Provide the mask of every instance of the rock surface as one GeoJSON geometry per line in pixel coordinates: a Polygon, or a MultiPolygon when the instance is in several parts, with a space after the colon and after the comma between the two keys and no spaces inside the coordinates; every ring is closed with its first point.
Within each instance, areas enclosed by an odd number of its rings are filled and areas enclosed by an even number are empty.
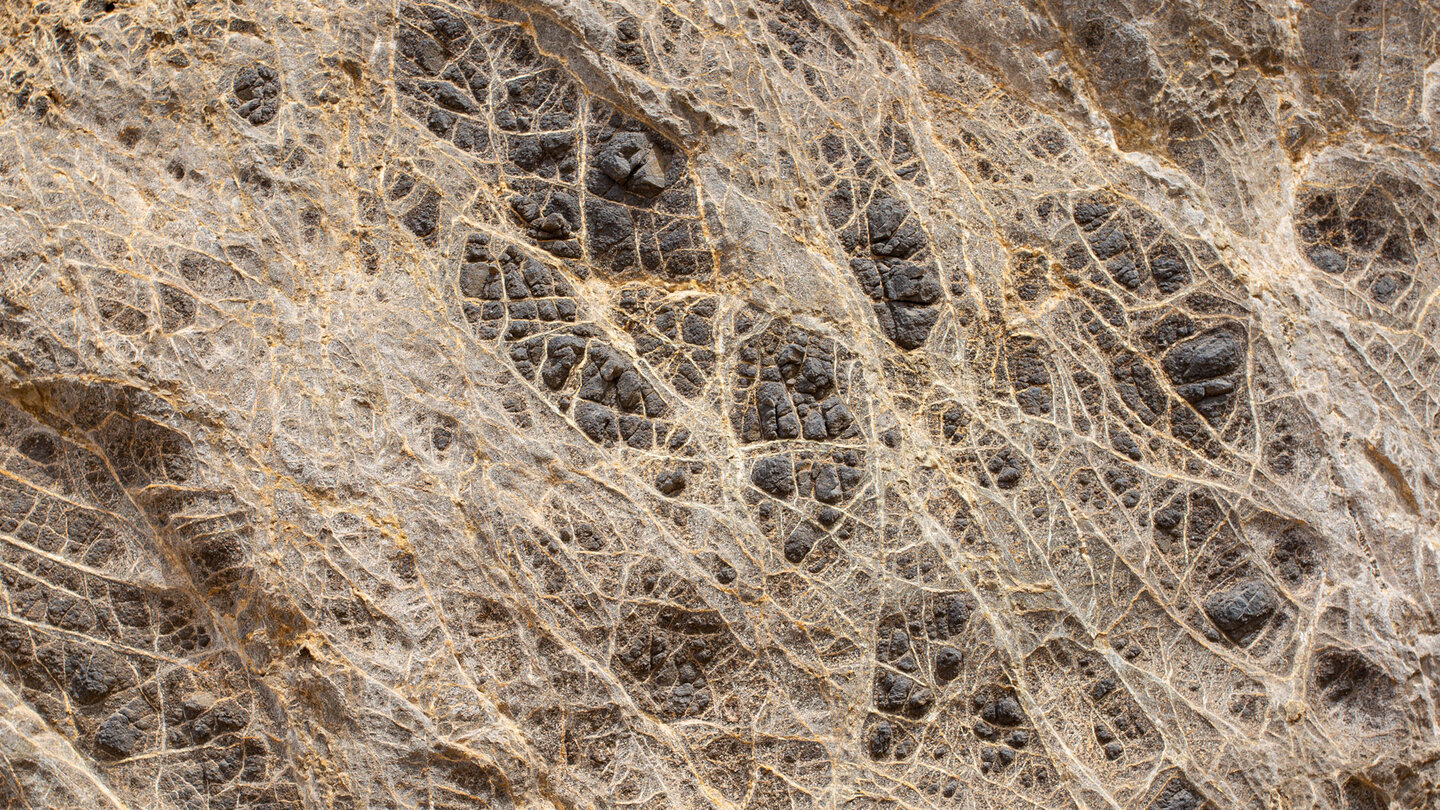
{"type": "Polygon", "coordinates": [[[1439,15],[1429,6],[1350,0],[1271,2],[652,0],[11,0],[0,16],[0,807],[35,808],[1329,808],[1433,808],[1440,802],[1440,242],[1439,15]]]}

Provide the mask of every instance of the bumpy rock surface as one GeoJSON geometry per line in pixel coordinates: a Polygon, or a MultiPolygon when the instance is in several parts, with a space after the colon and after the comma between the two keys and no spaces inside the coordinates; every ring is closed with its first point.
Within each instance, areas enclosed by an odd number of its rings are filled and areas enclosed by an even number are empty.
{"type": "Polygon", "coordinates": [[[1146,808],[1433,808],[1440,804],[1440,94],[1440,14],[1419,3],[838,0],[13,0],[0,5],[0,806],[32,808],[1146,808]]]}

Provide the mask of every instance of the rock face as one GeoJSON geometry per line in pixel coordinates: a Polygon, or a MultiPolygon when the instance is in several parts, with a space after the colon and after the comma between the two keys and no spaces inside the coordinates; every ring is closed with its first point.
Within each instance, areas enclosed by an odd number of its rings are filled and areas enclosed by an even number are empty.
{"type": "Polygon", "coordinates": [[[1256,808],[1432,808],[1440,804],[1440,95],[1440,15],[1422,4],[1203,2],[652,0],[11,0],[0,13],[0,808],[52,808],[1256,808]]]}

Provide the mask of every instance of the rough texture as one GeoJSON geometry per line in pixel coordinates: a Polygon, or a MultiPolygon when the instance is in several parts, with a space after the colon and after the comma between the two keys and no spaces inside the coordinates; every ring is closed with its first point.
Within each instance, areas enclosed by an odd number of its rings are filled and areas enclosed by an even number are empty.
{"type": "Polygon", "coordinates": [[[1435,808],[1440,801],[1440,446],[1440,132],[1435,8],[1364,0],[809,2],[805,0],[480,0],[10,0],[0,18],[0,806],[36,808],[610,808],[1435,808]]]}

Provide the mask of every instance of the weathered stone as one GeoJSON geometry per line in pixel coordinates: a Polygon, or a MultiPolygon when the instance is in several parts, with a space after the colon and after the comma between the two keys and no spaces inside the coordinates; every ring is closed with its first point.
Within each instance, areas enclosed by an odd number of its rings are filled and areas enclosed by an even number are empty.
{"type": "Polygon", "coordinates": [[[0,5],[0,755],[0,806],[32,808],[546,808],[661,807],[1430,808],[1440,773],[1434,730],[1440,405],[1436,10],[1423,4],[869,0],[632,1],[14,0],[0,5]]]}

